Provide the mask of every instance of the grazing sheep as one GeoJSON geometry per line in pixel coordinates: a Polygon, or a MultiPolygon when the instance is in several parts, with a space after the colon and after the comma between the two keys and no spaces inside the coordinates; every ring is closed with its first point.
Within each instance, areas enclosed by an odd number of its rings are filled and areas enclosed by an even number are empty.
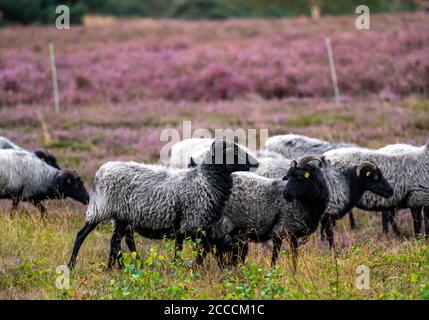
{"type": "MultiPolygon", "coordinates": [[[[208,240],[203,243],[203,251],[196,263],[202,263],[204,257],[210,250],[212,243],[218,247],[218,259],[222,260],[222,243],[227,235],[232,239],[234,244],[241,243],[246,246],[241,255],[241,260],[245,258],[248,241],[261,242],[269,240],[273,240],[272,265],[275,264],[283,239],[289,239],[293,255],[293,267],[296,267],[298,239],[309,235],[315,231],[327,206],[329,198],[329,193],[327,185],[320,167],[311,163],[315,161],[321,163],[320,159],[313,157],[306,157],[297,162],[293,161],[287,175],[287,180],[266,178],[252,173],[234,173],[231,197],[226,203],[223,218],[208,231],[208,240]]],[[[237,257],[233,257],[236,262],[237,257]]]]}
{"type": "MultiPolygon", "coordinates": [[[[267,239],[267,225],[270,228],[279,223],[274,220],[293,214],[295,209],[291,210],[290,206],[283,201],[278,200],[278,190],[284,183],[278,179],[257,179],[249,174],[244,174],[235,173],[233,177],[233,189],[232,194],[225,207],[225,214],[219,223],[215,225],[209,234],[212,239],[220,239],[227,233],[236,247],[231,250],[231,246],[224,245],[224,240],[212,242],[219,248],[219,252],[230,250],[234,252],[233,260],[236,264],[239,258],[244,261],[247,251],[247,241],[262,241],[267,239]]],[[[326,205],[326,209],[320,220],[328,222],[330,217],[342,216],[355,206],[364,192],[368,190],[385,197],[392,196],[393,190],[383,177],[379,169],[372,164],[367,162],[360,163],[353,168],[340,172],[322,159],[318,174],[324,179],[329,196],[326,205]]],[[[333,246],[333,238],[332,229],[328,229],[323,222],[321,227],[327,230],[329,243],[333,246]]],[[[210,249],[210,239],[204,245],[203,257],[210,249]]],[[[279,250],[279,240],[273,240],[275,250],[279,250]]],[[[301,160],[301,164],[309,160],[314,160],[314,157],[307,157],[301,160]]],[[[309,183],[306,179],[301,179],[301,183],[305,185],[309,183]]],[[[273,251],[273,264],[277,255],[276,251],[273,251]]],[[[296,188],[301,188],[298,182],[295,182],[296,188]]],[[[201,263],[202,257],[196,262],[201,263]]],[[[221,257],[221,265],[224,259],[221,257]]]]}
{"type": "MultiPolygon", "coordinates": [[[[340,148],[357,147],[357,145],[342,142],[334,143],[301,135],[293,134],[287,134],[281,135],[274,136],[268,139],[265,144],[265,148],[269,151],[277,152],[289,159],[298,159],[307,155],[321,156],[327,151],[340,148]]],[[[349,214],[350,225],[352,229],[356,229],[356,221],[351,210],[349,214]]]]}
{"type": "Polygon", "coordinates": [[[390,147],[386,149],[377,150],[373,150],[362,148],[345,148],[334,150],[325,153],[325,157],[331,161],[332,165],[341,170],[348,168],[357,162],[366,161],[370,161],[378,166],[381,170],[386,178],[391,184],[394,190],[394,195],[388,199],[365,193],[356,207],[369,211],[391,211],[397,208],[404,208],[417,209],[428,206],[429,202],[429,142],[421,147],[411,148],[407,148],[408,152],[398,151],[400,147],[390,147]],[[396,153],[391,151],[396,149],[396,153]]]}
{"type": "Polygon", "coordinates": [[[125,236],[130,250],[135,251],[135,246],[132,237],[132,230],[136,231],[145,237],[160,239],[164,237],[170,238],[176,236],[176,249],[181,250],[185,236],[191,236],[196,234],[198,230],[205,229],[220,219],[225,203],[230,196],[232,185],[231,173],[238,171],[247,171],[253,167],[257,167],[257,161],[235,144],[217,138],[211,145],[210,150],[203,162],[194,168],[177,170],[158,166],[140,164],[133,162],[110,162],[102,166],[96,175],[91,196],[91,200],[88,207],[85,226],[78,232],[69,264],[70,269],[74,267],[79,249],[86,236],[102,221],[110,219],[115,222],[115,228],[111,242],[111,250],[107,267],[111,268],[118,256],[121,240],[125,236]]]}
{"type": "MultiPolygon", "coordinates": [[[[378,148],[378,152],[389,154],[402,155],[419,152],[422,147],[417,147],[412,145],[406,144],[391,144],[379,149],[378,148]]],[[[383,233],[388,233],[388,222],[390,222],[393,230],[398,237],[400,234],[399,229],[398,229],[394,220],[395,215],[398,210],[396,209],[392,209],[389,211],[383,211],[382,215],[383,233]]],[[[422,225],[422,215],[425,215],[426,209],[422,207],[420,208],[415,208],[411,209],[411,215],[412,213],[414,232],[416,237],[420,234],[422,225]]],[[[426,216],[425,218],[425,234],[429,236],[429,225],[426,221],[426,216]]]]}
{"type": "MultiPolygon", "coordinates": [[[[59,170],[61,170],[61,169],[58,164],[57,161],[56,157],[47,151],[47,150],[39,149],[32,152],[39,158],[46,162],[46,163],[59,170]]],[[[14,143],[8,139],[4,137],[0,137],[0,149],[12,149],[24,151],[27,151],[14,143]]]]}
{"type": "Polygon", "coordinates": [[[81,179],[76,172],[67,170],[59,170],[47,164],[30,152],[12,149],[0,149],[0,199],[12,199],[12,212],[17,208],[19,201],[24,201],[32,203],[40,210],[42,215],[46,214],[46,210],[42,204],[42,201],[50,199],[59,199],[69,197],[84,204],[89,203],[89,197],[81,179]]]}
{"type": "Polygon", "coordinates": [[[359,201],[366,190],[384,198],[390,198],[393,194],[393,189],[384,177],[380,169],[373,163],[365,161],[361,162],[357,162],[349,168],[345,169],[338,169],[332,166],[323,156],[324,168],[323,173],[327,182],[328,188],[330,193],[330,197],[326,213],[322,219],[321,224],[321,235],[323,240],[326,234],[330,247],[333,247],[334,243],[333,238],[332,221],[340,219],[352,209],[359,201]]]}

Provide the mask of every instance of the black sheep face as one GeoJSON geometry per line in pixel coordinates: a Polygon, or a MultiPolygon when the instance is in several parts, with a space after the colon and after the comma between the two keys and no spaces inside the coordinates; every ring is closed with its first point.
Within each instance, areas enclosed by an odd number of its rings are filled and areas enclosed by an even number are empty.
{"type": "Polygon", "coordinates": [[[358,177],[362,182],[364,189],[370,191],[375,194],[385,198],[390,198],[393,194],[393,189],[386,179],[384,177],[380,169],[374,166],[369,165],[362,167],[359,171],[358,169],[356,173],[358,177]]]}
{"type": "Polygon", "coordinates": [[[34,153],[37,157],[49,165],[59,170],[61,170],[61,169],[58,164],[57,161],[56,157],[49,152],[45,150],[39,149],[41,150],[35,150],[34,153]]]}
{"type": "Polygon", "coordinates": [[[258,166],[258,161],[244,150],[234,143],[223,139],[216,139],[212,144],[208,158],[205,159],[205,164],[210,163],[211,165],[222,166],[229,172],[244,171],[254,171],[258,166]]]}
{"type": "Polygon", "coordinates": [[[89,204],[89,196],[85,188],[82,180],[76,171],[63,170],[58,176],[56,180],[56,189],[59,195],[63,198],[69,197],[83,204],[89,204]]]}
{"type": "Polygon", "coordinates": [[[311,201],[311,199],[318,196],[321,192],[321,184],[324,183],[320,181],[321,172],[319,168],[309,165],[301,167],[291,167],[286,175],[282,180],[288,180],[284,190],[283,195],[286,200],[290,202],[294,200],[300,200],[311,201]]]}

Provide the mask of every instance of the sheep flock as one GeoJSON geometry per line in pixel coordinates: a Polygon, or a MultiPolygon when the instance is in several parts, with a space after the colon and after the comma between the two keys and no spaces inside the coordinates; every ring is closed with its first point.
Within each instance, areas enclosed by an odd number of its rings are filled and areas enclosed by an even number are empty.
{"type": "Polygon", "coordinates": [[[366,211],[370,214],[381,212],[381,231],[388,234],[390,225],[395,236],[400,237],[401,233],[395,222],[395,215],[399,209],[409,209],[416,238],[429,235],[429,141],[423,146],[395,144],[378,149],[369,149],[347,142],[331,142],[295,134],[271,136],[259,150],[253,150],[224,138],[208,139],[185,139],[172,146],[169,166],[131,162],[107,162],[96,173],[89,194],[78,172],[61,168],[55,156],[44,150],[26,150],[4,137],[0,137],[0,199],[11,200],[11,216],[16,212],[19,202],[29,202],[39,209],[44,218],[47,212],[42,201],[70,198],[87,207],[82,229],[77,232],[74,244],[70,244],[69,268],[74,268],[78,262],[78,253],[87,236],[102,222],[112,221],[113,230],[106,267],[111,268],[117,263],[121,268],[122,242],[123,238],[130,252],[138,252],[133,233],[149,239],[174,239],[176,256],[182,249],[185,239],[197,240],[198,250],[194,263],[202,265],[207,254],[214,254],[220,268],[243,263],[246,259],[249,243],[262,243],[271,249],[271,264],[275,265],[284,240],[290,245],[293,270],[297,268],[298,248],[304,245],[307,238],[319,229],[322,242],[335,250],[334,222],[349,215],[351,229],[358,228],[352,211],[355,207],[366,211]]]}

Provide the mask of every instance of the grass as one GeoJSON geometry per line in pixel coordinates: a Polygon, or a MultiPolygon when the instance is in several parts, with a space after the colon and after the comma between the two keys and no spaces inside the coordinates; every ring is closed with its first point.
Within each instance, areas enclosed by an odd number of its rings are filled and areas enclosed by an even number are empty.
{"type": "MultiPolygon", "coordinates": [[[[83,224],[82,207],[64,202],[50,204],[48,218],[44,221],[33,208],[28,207],[12,218],[5,214],[0,214],[0,252],[0,299],[211,299],[429,299],[429,249],[424,240],[383,238],[380,234],[379,215],[372,213],[357,213],[359,230],[351,231],[344,220],[337,225],[337,259],[336,264],[332,252],[314,234],[300,250],[299,268],[296,274],[292,273],[286,244],[277,265],[273,270],[269,265],[270,256],[268,251],[260,245],[252,245],[247,263],[236,268],[220,270],[212,257],[201,267],[192,264],[196,253],[191,242],[187,243],[181,259],[173,261],[173,241],[150,241],[136,236],[141,261],[132,254],[126,253],[124,258],[125,270],[115,269],[111,271],[105,270],[112,228],[110,224],[101,225],[88,237],[81,250],[76,270],[70,272],[70,289],[60,289],[56,288],[56,281],[61,283],[61,273],[57,274],[55,269],[67,263],[76,233],[83,224]],[[359,276],[356,270],[361,265],[369,268],[369,289],[358,289],[355,284],[359,276]]],[[[402,230],[410,230],[411,226],[406,216],[399,219],[402,230]]]]}
{"type": "Polygon", "coordinates": [[[336,124],[339,122],[354,122],[354,117],[350,115],[344,115],[336,113],[313,113],[311,114],[299,116],[293,119],[286,121],[284,125],[295,127],[305,127],[323,124],[336,124]]]}
{"type": "MultiPolygon", "coordinates": [[[[211,256],[202,267],[193,265],[195,252],[191,243],[187,242],[181,260],[173,261],[173,243],[169,241],[154,241],[135,236],[141,262],[128,253],[124,258],[125,270],[105,270],[112,230],[110,223],[100,225],[87,239],[81,249],[76,269],[70,273],[70,289],[57,289],[56,281],[63,284],[61,274],[56,273],[57,267],[67,264],[77,231],[83,226],[85,207],[70,201],[47,201],[48,218],[43,221],[35,208],[24,204],[12,220],[9,216],[9,201],[0,201],[0,299],[291,299],[429,299],[429,248],[424,240],[415,240],[412,235],[411,217],[409,213],[400,213],[397,219],[404,239],[381,236],[380,215],[375,213],[356,212],[358,229],[351,231],[345,218],[336,225],[337,258],[315,233],[301,249],[297,274],[292,272],[286,243],[276,268],[270,268],[270,252],[261,245],[253,244],[246,265],[220,270],[211,256]],[[359,280],[358,266],[366,266],[369,270],[369,289],[358,289],[355,281],[359,280]]],[[[192,120],[192,129],[205,128],[212,130],[230,126],[236,130],[242,123],[245,130],[252,126],[269,129],[270,135],[293,131],[326,139],[350,141],[369,147],[377,147],[394,142],[424,143],[429,135],[429,127],[418,127],[412,124],[419,119],[427,119],[427,100],[414,97],[400,101],[384,102],[376,99],[354,100],[339,109],[331,100],[299,100],[301,101],[248,99],[210,104],[210,113],[200,112],[207,107],[199,103],[184,103],[177,105],[166,102],[147,102],[143,105],[100,106],[76,107],[57,115],[39,106],[11,108],[0,110],[0,135],[5,135],[24,147],[35,149],[42,140],[40,126],[34,124],[34,109],[44,112],[54,143],[48,147],[58,158],[62,167],[77,170],[84,178],[88,187],[99,165],[110,160],[128,160],[157,162],[161,145],[158,126],[175,126],[171,120],[192,120]],[[20,125],[3,127],[3,123],[20,125]]]]}

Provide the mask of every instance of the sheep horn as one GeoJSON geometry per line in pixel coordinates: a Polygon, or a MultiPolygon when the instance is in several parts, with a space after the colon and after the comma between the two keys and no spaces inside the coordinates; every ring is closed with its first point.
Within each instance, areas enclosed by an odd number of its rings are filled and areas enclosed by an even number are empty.
{"type": "Polygon", "coordinates": [[[356,171],[356,175],[359,176],[360,176],[360,173],[362,169],[368,167],[372,170],[374,170],[376,169],[376,165],[374,163],[370,162],[362,162],[357,166],[356,171]]]}
{"type": "Polygon", "coordinates": [[[292,160],[290,166],[296,168],[298,164],[296,160],[292,160]]]}
{"type": "Polygon", "coordinates": [[[304,166],[304,165],[308,165],[311,161],[318,161],[320,164],[321,167],[323,165],[323,161],[318,157],[314,156],[306,156],[299,160],[299,165],[304,166]]]}

